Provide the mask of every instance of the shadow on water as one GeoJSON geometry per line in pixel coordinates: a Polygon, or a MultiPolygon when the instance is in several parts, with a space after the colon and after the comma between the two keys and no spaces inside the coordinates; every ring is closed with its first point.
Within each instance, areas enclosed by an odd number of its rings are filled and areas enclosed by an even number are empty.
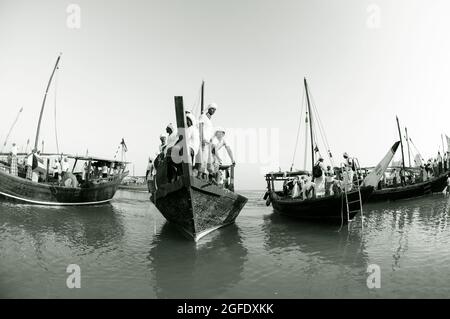
{"type": "Polygon", "coordinates": [[[301,221],[288,217],[279,214],[275,212],[264,217],[263,231],[265,232],[264,241],[265,249],[269,254],[280,255],[285,253],[286,249],[294,249],[298,252],[304,255],[317,257],[329,264],[355,267],[361,270],[365,270],[368,263],[368,257],[365,247],[365,243],[359,228],[352,225],[349,227],[345,226],[339,231],[339,227],[332,225],[301,221]]]}
{"type": "Polygon", "coordinates": [[[158,298],[206,298],[219,296],[230,286],[240,281],[248,251],[243,245],[239,227],[234,224],[218,230],[205,237],[198,243],[188,240],[167,222],[162,227],[160,232],[155,238],[148,257],[150,266],[156,282],[154,289],[158,298]]]}

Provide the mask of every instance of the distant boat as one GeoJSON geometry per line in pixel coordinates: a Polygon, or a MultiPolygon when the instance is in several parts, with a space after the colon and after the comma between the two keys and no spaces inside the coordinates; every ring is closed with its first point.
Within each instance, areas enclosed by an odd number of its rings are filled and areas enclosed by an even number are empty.
{"type": "Polygon", "coordinates": [[[148,184],[144,177],[127,176],[122,182],[119,186],[120,191],[121,190],[125,190],[135,192],[148,192],[148,184]]]}
{"type": "MultiPolygon", "coordinates": [[[[33,156],[33,160],[36,164],[35,171],[39,171],[41,177],[39,182],[32,181],[26,178],[25,165],[18,165],[18,172],[17,176],[10,174],[9,162],[0,162],[0,196],[7,199],[30,204],[54,206],[63,206],[96,205],[109,202],[114,196],[121,182],[128,174],[126,170],[126,162],[113,159],[112,160],[95,157],[87,157],[59,154],[42,154],[38,157],[34,154],[18,154],[24,156],[33,156]],[[57,158],[61,159],[63,157],[74,161],[72,170],[66,173],[64,179],[61,181],[53,179],[50,175],[50,158],[57,158]],[[101,168],[106,165],[109,169],[105,177],[99,176],[102,174],[92,173],[93,167],[101,168]],[[86,167],[85,179],[82,178],[83,173],[75,172],[76,165],[81,162],[86,163],[86,167]],[[111,174],[114,166],[115,173],[111,174]]],[[[37,150],[38,146],[41,123],[45,105],[46,98],[51,82],[60,61],[60,55],[57,60],[48,83],[41,109],[37,129],[34,149],[37,150]]],[[[0,154],[4,156],[9,154],[0,154]]]]}
{"type": "MultiPolygon", "coordinates": [[[[397,185],[382,186],[381,182],[376,188],[369,199],[369,202],[384,201],[392,201],[423,196],[429,194],[441,192],[446,186],[448,171],[439,176],[433,177],[425,181],[421,180],[421,170],[417,167],[405,167],[405,158],[403,148],[403,141],[398,116],[396,119],[400,139],[402,155],[402,159],[399,164],[401,166],[392,166],[387,169],[392,172],[395,169],[399,171],[407,172],[409,174],[417,176],[419,181],[411,184],[406,182],[406,178],[397,185]]],[[[406,133],[406,138],[408,145],[408,157],[410,152],[409,147],[409,138],[407,134],[407,129],[405,129],[406,133]]]]}
{"type": "MultiPolygon", "coordinates": [[[[305,175],[309,172],[304,171],[292,172],[276,172],[266,174],[267,191],[264,197],[267,201],[267,205],[271,204],[275,211],[282,214],[299,219],[309,220],[318,222],[338,224],[344,224],[349,222],[362,210],[362,206],[368,199],[398,148],[399,142],[396,142],[391,148],[383,159],[367,178],[361,182],[357,177],[357,182],[349,191],[345,185],[340,194],[304,199],[293,198],[282,191],[275,190],[275,182],[284,182],[294,177],[305,175]]],[[[305,78],[304,83],[309,116],[311,144],[312,167],[311,174],[314,170],[315,161],[314,152],[314,135],[312,127],[313,123],[313,113],[311,109],[308,85],[305,78]]]]}
{"type": "MultiPolygon", "coordinates": [[[[184,152],[183,157],[182,170],[182,174],[175,182],[168,182],[167,177],[167,162],[165,158],[156,168],[155,187],[149,188],[152,193],[151,200],[166,219],[183,233],[196,241],[215,230],[222,227],[233,223],[246,203],[248,199],[229,189],[234,189],[233,183],[227,188],[222,187],[196,177],[192,176],[192,165],[190,157],[184,152]]],[[[179,131],[179,135],[182,135],[186,126],[185,112],[182,97],[175,97],[175,104],[177,124],[179,131]]],[[[183,135],[182,143],[183,150],[188,150],[186,139],[183,135]]],[[[231,173],[233,177],[233,171],[234,167],[231,167],[231,173]]]]}

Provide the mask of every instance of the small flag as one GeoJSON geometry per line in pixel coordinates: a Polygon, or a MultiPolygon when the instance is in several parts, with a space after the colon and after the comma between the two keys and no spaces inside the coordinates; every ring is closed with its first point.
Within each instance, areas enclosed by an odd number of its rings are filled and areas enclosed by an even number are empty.
{"type": "Polygon", "coordinates": [[[127,145],[125,143],[124,138],[122,138],[121,144],[123,148],[123,149],[126,153],[128,150],[127,145]]]}
{"type": "Polygon", "coordinates": [[[314,150],[316,153],[319,152],[319,147],[318,149],[317,144],[314,149],[314,150]]]}

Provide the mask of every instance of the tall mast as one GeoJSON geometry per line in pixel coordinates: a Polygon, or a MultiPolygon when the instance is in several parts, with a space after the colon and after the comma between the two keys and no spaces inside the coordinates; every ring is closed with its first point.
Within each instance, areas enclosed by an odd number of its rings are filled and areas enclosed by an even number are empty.
{"type": "Polygon", "coordinates": [[[61,54],[60,54],[57,59],[53,70],[51,74],[51,76],[48,82],[47,86],[43,100],[38,123],[35,140],[34,148],[37,149],[38,147],[39,137],[41,124],[47,96],[53,77],[58,67],[59,62],[61,57],[61,54]]]}
{"type": "MultiPolygon", "coordinates": [[[[405,171],[405,165],[404,154],[403,141],[400,126],[398,117],[396,115],[396,118],[398,129],[401,145],[402,157],[402,161],[403,175],[405,171]]],[[[402,179],[402,183],[403,185],[403,181],[402,179]]]]}
{"type": "Polygon", "coordinates": [[[201,92],[201,115],[204,111],[204,91],[205,83],[206,82],[202,81],[201,92]]]}
{"type": "MultiPolygon", "coordinates": [[[[307,83],[306,78],[304,78],[305,94],[306,92],[308,110],[309,116],[310,131],[311,147],[311,155],[312,161],[311,166],[312,164],[311,174],[312,174],[314,166],[314,145],[313,126],[312,115],[308,87],[307,83]]],[[[312,178],[313,180],[313,175],[312,178]]]]}
{"type": "Polygon", "coordinates": [[[411,162],[410,151],[410,147],[408,133],[406,126],[405,128],[405,132],[406,136],[405,136],[407,143],[408,155],[408,159],[409,167],[411,167],[411,162]]]}

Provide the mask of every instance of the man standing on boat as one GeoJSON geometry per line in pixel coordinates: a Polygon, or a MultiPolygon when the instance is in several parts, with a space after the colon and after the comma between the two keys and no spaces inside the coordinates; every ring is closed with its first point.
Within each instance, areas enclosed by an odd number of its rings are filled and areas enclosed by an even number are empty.
{"type": "Polygon", "coordinates": [[[32,180],[33,176],[32,168],[33,164],[33,160],[34,154],[36,150],[34,149],[33,149],[31,154],[28,155],[26,159],[26,179],[31,180],[32,180]]]}
{"type": "Polygon", "coordinates": [[[18,156],[18,150],[16,144],[17,143],[12,143],[11,154],[11,160],[10,173],[15,176],[18,176],[18,159],[17,154],[18,156]]]}
{"type": "Polygon", "coordinates": [[[324,181],[325,183],[324,175],[325,171],[324,160],[321,156],[315,165],[313,174],[314,180],[315,185],[316,195],[321,196],[323,196],[325,192],[325,186],[324,181]]]}
{"type": "Polygon", "coordinates": [[[172,123],[169,123],[166,128],[166,131],[168,135],[167,140],[165,151],[167,151],[167,149],[173,146],[178,140],[178,138],[176,130],[174,128],[172,123]]]}
{"type": "Polygon", "coordinates": [[[202,144],[201,146],[202,150],[201,154],[202,156],[201,160],[201,164],[199,173],[201,173],[203,178],[207,177],[211,173],[213,172],[212,163],[211,145],[211,141],[214,135],[214,131],[213,124],[211,120],[217,109],[217,104],[211,103],[208,107],[206,112],[202,114],[199,119],[199,124],[202,128],[201,130],[203,134],[201,137],[202,144]]]}
{"type": "Polygon", "coordinates": [[[229,174],[229,170],[227,169],[223,171],[220,170],[220,166],[235,166],[235,162],[233,154],[231,149],[224,138],[225,134],[225,130],[222,128],[217,128],[213,139],[212,140],[212,152],[214,172],[215,178],[217,183],[221,185],[224,184],[226,188],[228,185],[229,174]],[[224,155],[228,155],[229,161],[224,162],[225,158],[224,155]],[[226,150],[226,154],[222,151],[225,149],[226,150]]]}
{"type": "Polygon", "coordinates": [[[344,161],[343,165],[344,171],[344,181],[343,179],[345,189],[346,191],[350,191],[351,190],[353,185],[354,169],[354,164],[353,159],[350,158],[347,152],[346,151],[343,155],[344,161]]]}

